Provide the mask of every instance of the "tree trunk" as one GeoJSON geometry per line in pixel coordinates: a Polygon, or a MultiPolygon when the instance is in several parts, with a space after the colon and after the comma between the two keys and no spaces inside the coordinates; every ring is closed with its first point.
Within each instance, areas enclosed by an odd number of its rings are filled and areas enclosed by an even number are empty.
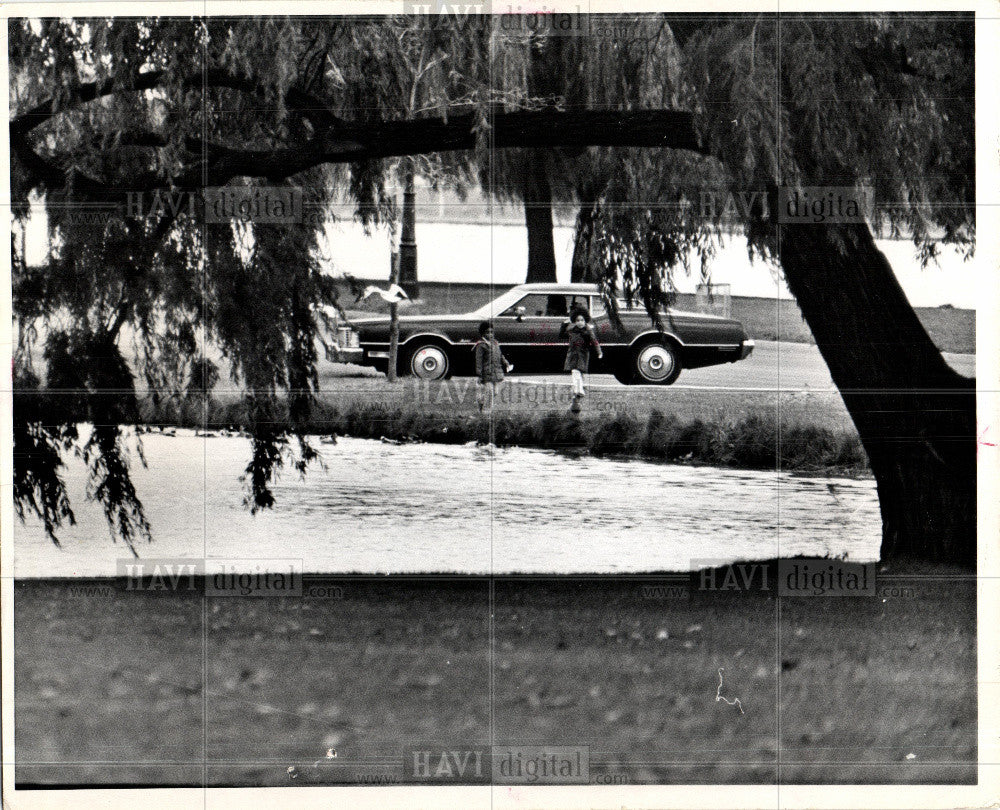
{"type": "Polygon", "coordinates": [[[780,260],[789,288],[799,305],[861,437],[875,477],[883,522],[882,559],[915,558],[976,566],[976,437],[975,382],[952,371],[928,336],[866,225],[835,225],[789,224],[779,226],[780,260]]]}
{"type": "Polygon", "coordinates": [[[599,277],[599,272],[595,266],[592,250],[593,229],[598,210],[597,204],[586,203],[581,206],[577,216],[571,271],[571,283],[589,283],[596,282],[599,277]]]}
{"type": "Polygon", "coordinates": [[[525,168],[524,192],[523,196],[528,239],[528,264],[525,283],[555,283],[557,279],[553,232],[552,195],[546,171],[545,156],[528,153],[525,168]]]}
{"type": "MultiPolygon", "coordinates": [[[[525,151],[523,155],[523,199],[528,237],[528,264],[526,276],[526,283],[555,283],[557,279],[553,236],[552,191],[548,174],[550,156],[540,151],[525,151]]],[[[543,102],[543,108],[552,107],[560,94],[561,86],[559,65],[564,43],[561,37],[538,37],[530,36],[527,49],[526,82],[528,95],[543,102]]]]}

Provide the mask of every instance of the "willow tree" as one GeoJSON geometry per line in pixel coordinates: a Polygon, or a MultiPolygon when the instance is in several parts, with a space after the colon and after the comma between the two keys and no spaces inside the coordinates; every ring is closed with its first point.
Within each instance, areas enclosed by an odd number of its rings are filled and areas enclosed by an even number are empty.
{"type": "Polygon", "coordinates": [[[863,18],[800,17],[769,24],[749,20],[697,35],[690,44],[702,105],[699,111],[705,140],[740,188],[768,181],[770,218],[752,215],[747,223],[752,246],[777,259],[859,432],[875,475],[883,522],[882,557],[906,555],[976,564],[976,445],[975,382],[952,371],[921,324],[872,233],[909,237],[925,260],[932,260],[943,243],[971,253],[975,239],[974,27],[971,15],[882,15],[863,18]],[[775,188],[838,185],[869,186],[874,192],[872,223],[776,224],[775,188]],[[771,143],[753,142],[753,121],[767,122],[758,135],[776,134],[771,143]]]}
{"type": "Polygon", "coordinates": [[[15,356],[15,501],[20,514],[36,511],[54,541],[60,523],[74,518],[59,471],[62,456],[78,444],[77,423],[94,425],[80,449],[88,465],[90,494],[104,507],[113,534],[130,546],[149,535],[149,527],[131,481],[123,426],[140,421],[139,386],[169,401],[210,388],[220,360],[244,395],[244,421],[253,443],[245,478],[248,506],[254,510],[272,505],[271,483],[286,463],[303,471],[315,454],[303,432],[317,386],[315,346],[322,324],[315,311],[335,301],[335,291],[316,263],[316,239],[323,226],[310,214],[286,223],[211,221],[200,196],[211,187],[252,196],[255,188],[302,189],[306,213],[323,207],[327,191],[346,184],[363,223],[378,223],[395,213],[387,188],[396,159],[445,152],[483,153],[492,147],[641,143],[695,146],[690,117],[682,113],[647,114],[631,121],[604,114],[595,132],[590,114],[571,113],[556,121],[530,112],[496,113],[488,77],[491,27],[473,18],[432,29],[431,49],[450,60],[442,81],[420,97],[427,103],[400,116],[399,19],[266,17],[188,19],[126,18],[15,20],[9,21],[12,191],[15,214],[24,225],[33,195],[44,202],[50,234],[46,264],[31,268],[12,241],[14,313],[19,338],[15,356]]]}
{"type": "MultiPolygon", "coordinates": [[[[245,393],[246,425],[252,436],[251,458],[245,472],[248,505],[254,510],[273,504],[269,485],[284,463],[303,468],[316,455],[300,428],[309,414],[316,377],[317,304],[336,304],[334,291],[314,259],[317,230],[305,220],[283,224],[209,222],[193,193],[212,182],[206,163],[240,141],[300,143],[330,115],[310,100],[307,80],[293,86],[277,65],[308,60],[308,39],[273,21],[227,25],[223,21],[110,19],[10,21],[11,63],[19,68],[12,94],[12,182],[20,216],[27,214],[30,193],[43,198],[49,234],[48,260],[41,267],[28,267],[23,256],[15,256],[14,311],[19,337],[15,360],[14,438],[17,469],[14,499],[20,510],[35,508],[53,538],[61,519],[72,519],[71,506],[51,463],[75,441],[78,421],[93,425],[81,450],[89,469],[89,494],[102,504],[114,534],[131,548],[150,531],[131,481],[123,426],[140,420],[138,388],[147,388],[159,413],[176,418],[184,405],[200,420],[195,393],[210,390],[221,362],[245,393]],[[246,53],[233,48],[233,40],[270,42],[267,79],[251,80],[246,53]],[[204,72],[206,53],[213,67],[204,72]]],[[[319,169],[298,178],[323,186],[319,169]]],[[[234,186],[255,184],[244,176],[234,186]]]]}
{"type": "MultiPolygon", "coordinates": [[[[572,35],[565,35],[558,26],[558,14],[550,27],[506,30],[501,23],[493,44],[493,78],[496,101],[504,110],[563,110],[622,111],[675,108],[680,77],[672,34],[667,18],[661,15],[593,15],[579,19],[572,35]],[[616,33],[590,36],[587,31],[598,28],[616,33]]],[[[622,149],[513,149],[484,155],[480,181],[483,188],[500,201],[522,204],[524,211],[528,251],[526,282],[556,282],[556,263],[553,233],[555,207],[579,206],[576,231],[585,235],[574,251],[574,280],[583,280],[581,268],[588,251],[586,223],[592,219],[599,199],[611,204],[608,188],[620,174],[622,149]]]]}
{"type": "MultiPolygon", "coordinates": [[[[120,350],[124,327],[159,346],[175,318],[181,338],[154,355],[154,374],[190,350],[192,329],[226,354],[235,378],[245,386],[254,447],[247,477],[250,507],[270,505],[269,484],[298,434],[300,451],[291,460],[303,469],[312,453],[300,432],[315,385],[313,304],[329,300],[330,290],[309,259],[315,228],[204,223],[181,205],[138,216],[128,205],[114,213],[101,233],[58,224],[59,211],[120,200],[121,189],[174,195],[211,186],[306,181],[324,167],[349,164],[351,192],[365,216],[378,217],[385,207],[386,158],[469,151],[480,157],[508,149],[644,148],[624,165],[622,187],[640,193],[636,205],[602,206],[593,230],[606,287],[620,278],[656,314],[664,277],[692,248],[710,258],[716,221],[676,190],[709,182],[731,194],[765,191],[741,216],[752,251],[779,262],[862,437],[877,482],[884,524],[883,553],[971,563],[975,556],[975,384],[951,371],[927,336],[875,242],[872,229],[905,234],[930,258],[940,241],[971,246],[973,239],[972,20],[965,16],[733,17],[666,17],[682,56],[677,108],[504,108],[504,88],[490,83],[491,21],[469,17],[442,27],[459,80],[468,82],[468,100],[407,119],[365,114],[377,94],[378,54],[350,49],[352,20],[287,19],[11,21],[12,109],[10,128],[16,211],[23,211],[30,192],[42,193],[57,225],[51,262],[39,272],[15,262],[15,312],[23,339],[16,358],[15,495],[19,508],[39,511],[52,531],[70,512],[57,468],[83,415],[115,427],[90,447],[92,484],[116,531],[127,539],[144,534],[145,524],[122,458],[119,427],[135,419],[133,369],[120,350]],[[873,185],[878,208],[870,224],[781,224],[776,217],[779,187],[873,185]],[[38,321],[46,327],[46,374],[29,366],[38,321]],[[289,431],[270,418],[281,390],[291,394],[289,431]],[[264,290],[269,298],[264,319],[254,313],[264,290]]],[[[659,63],[651,55],[642,68],[655,76],[659,63]]]]}
{"type": "Polygon", "coordinates": [[[658,156],[646,150],[590,150],[604,189],[602,199],[578,229],[593,253],[580,269],[611,287],[622,282],[652,310],[664,303],[674,270],[695,258],[707,275],[721,234],[740,229],[747,238],[751,257],[779,265],[863,441],[877,485],[883,525],[882,558],[905,556],[976,564],[976,446],[975,381],[953,371],[928,336],[874,238],[881,236],[910,239],[921,262],[932,262],[943,247],[972,255],[975,240],[974,25],[972,15],[716,15],[668,16],[678,51],[677,105],[692,112],[703,157],[678,152],[658,156]],[[844,190],[873,204],[866,217],[818,222],[785,216],[789,193],[817,187],[844,190]]]}
{"type": "MultiPolygon", "coordinates": [[[[670,18],[681,51],[685,86],[680,105],[694,114],[700,142],[712,159],[689,162],[690,173],[645,198],[678,203],[678,189],[700,189],[753,204],[731,208],[748,237],[751,254],[779,264],[863,441],[876,480],[883,523],[882,558],[908,556],[976,564],[976,450],[975,381],[952,371],[918,319],[884,255],[876,247],[875,236],[908,238],[922,261],[932,261],[943,245],[971,254],[975,241],[974,22],[970,15],[758,15],[670,18]],[[812,222],[786,219],[779,190],[803,190],[809,187],[871,189],[873,206],[867,220],[812,222]]],[[[693,235],[709,258],[714,239],[703,240],[717,216],[694,205],[666,205],[637,212],[609,212],[597,225],[606,274],[635,275],[620,259],[634,257],[634,234],[656,232],[665,258],[693,235]]]]}

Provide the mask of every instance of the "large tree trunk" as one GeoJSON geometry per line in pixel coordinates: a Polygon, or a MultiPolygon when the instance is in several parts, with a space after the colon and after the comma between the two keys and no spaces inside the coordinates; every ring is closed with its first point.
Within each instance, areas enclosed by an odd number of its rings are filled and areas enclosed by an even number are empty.
{"type": "Polygon", "coordinates": [[[866,225],[834,225],[790,224],[779,226],[780,259],[789,288],[798,303],[860,435],[875,475],[883,523],[882,559],[910,557],[976,566],[976,441],[975,382],[952,371],[930,339],[866,225]]]}
{"type": "Polygon", "coordinates": [[[523,198],[528,239],[528,263],[525,283],[555,283],[557,279],[553,233],[552,194],[546,172],[544,155],[539,154],[526,163],[523,198]]]}
{"type": "MultiPolygon", "coordinates": [[[[555,283],[557,279],[553,233],[552,190],[548,174],[549,164],[548,154],[538,151],[528,151],[524,153],[523,176],[524,187],[522,196],[528,233],[528,264],[525,283],[555,283]]],[[[561,37],[532,38],[529,41],[526,75],[527,93],[533,98],[542,100],[546,107],[552,106],[560,94],[562,72],[559,67],[564,42],[561,37]]]]}

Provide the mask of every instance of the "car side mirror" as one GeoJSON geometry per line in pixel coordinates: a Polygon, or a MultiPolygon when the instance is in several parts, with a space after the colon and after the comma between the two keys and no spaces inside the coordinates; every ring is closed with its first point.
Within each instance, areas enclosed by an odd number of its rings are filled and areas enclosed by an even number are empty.
{"type": "Polygon", "coordinates": [[[523,306],[516,306],[515,311],[516,319],[519,321],[523,320],[524,316],[526,312],[526,308],[523,306]]]}

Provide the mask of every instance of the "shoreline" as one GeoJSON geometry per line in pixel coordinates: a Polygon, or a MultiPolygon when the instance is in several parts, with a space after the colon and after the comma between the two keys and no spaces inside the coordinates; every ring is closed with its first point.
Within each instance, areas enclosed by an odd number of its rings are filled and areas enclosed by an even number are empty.
{"type": "MultiPolygon", "coordinates": [[[[364,395],[338,401],[319,393],[310,416],[301,427],[304,435],[319,437],[345,436],[398,443],[473,444],[555,451],[570,455],[586,454],[614,460],[708,466],[862,478],[871,476],[867,457],[856,433],[807,424],[789,416],[780,423],[772,410],[752,410],[727,418],[681,417],[654,407],[643,413],[624,409],[574,415],[562,410],[506,409],[487,414],[477,412],[472,385],[464,393],[464,399],[443,409],[411,400],[396,403],[364,395]]],[[[149,429],[172,427],[211,432],[225,430],[246,431],[248,421],[244,405],[239,399],[211,399],[206,403],[191,401],[155,406],[145,400],[141,425],[149,429]]],[[[281,428],[289,431],[291,424],[283,405],[277,421],[281,428]]]]}
{"type": "MultiPolygon", "coordinates": [[[[876,576],[890,579],[911,577],[976,581],[976,570],[949,563],[933,563],[918,558],[900,557],[884,561],[880,559],[863,561],[831,556],[795,554],[789,556],[752,558],[740,557],[682,570],[627,571],[610,573],[580,571],[563,573],[537,572],[522,572],[476,573],[445,571],[406,572],[402,573],[362,571],[346,572],[298,572],[303,580],[329,584],[344,581],[375,582],[419,582],[486,583],[498,580],[568,583],[573,581],[611,584],[630,580],[669,579],[689,581],[707,572],[720,580],[731,567],[750,564],[775,574],[782,563],[798,561],[822,561],[834,564],[876,566],[876,576]]],[[[70,585],[89,583],[127,585],[131,577],[124,574],[104,575],[37,577],[14,577],[16,582],[31,582],[70,585]]],[[[184,577],[196,584],[208,578],[211,574],[198,573],[184,577]]],[[[190,563],[205,562],[202,558],[191,557],[190,563]]],[[[143,557],[124,562],[142,564],[143,557]]],[[[151,558],[151,563],[164,563],[161,559],[151,558]]]]}

